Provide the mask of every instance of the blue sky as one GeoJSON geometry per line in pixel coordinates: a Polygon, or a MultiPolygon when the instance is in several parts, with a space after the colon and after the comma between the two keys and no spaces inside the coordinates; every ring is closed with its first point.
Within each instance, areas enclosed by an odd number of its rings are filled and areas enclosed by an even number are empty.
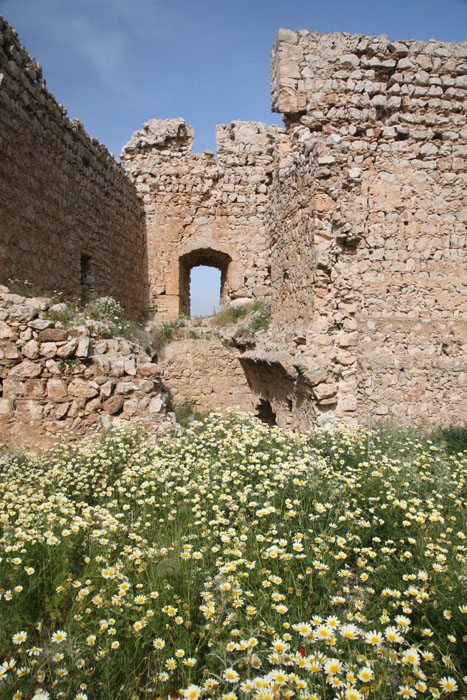
{"type": "MultiPolygon", "coordinates": [[[[69,116],[80,119],[91,136],[96,137],[117,155],[133,133],[149,118],[182,117],[195,127],[195,152],[215,147],[215,124],[241,119],[281,123],[280,116],[271,114],[269,96],[269,54],[278,28],[307,29],[324,33],[338,31],[369,34],[387,34],[390,39],[439,39],[445,41],[465,41],[467,37],[467,0],[234,0],[56,0],[0,0],[0,12],[17,30],[22,43],[43,66],[48,88],[67,109],[69,116]]],[[[210,300],[203,314],[210,312],[214,303],[210,300]]]]}

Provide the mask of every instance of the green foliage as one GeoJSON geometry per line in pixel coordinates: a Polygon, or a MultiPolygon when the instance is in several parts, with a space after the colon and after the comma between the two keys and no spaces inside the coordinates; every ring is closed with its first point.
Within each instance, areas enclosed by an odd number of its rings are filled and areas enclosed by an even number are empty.
{"type": "Polygon", "coordinates": [[[125,325],[124,310],[120,303],[112,297],[107,296],[105,297],[100,297],[89,302],[84,306],[83,311],[84,315],[95,320],[107,322],[113,335],[123,335],[125,325]]]}
{"type": "Polygon", "coordinates": [[[259,300],[252,303],[251,312],[248,316],[246,324],[240,327],[237,334],[240,336],[253,336],[260,331],[266,331],[269,326],[271,318],[272,308],[270,302],[259,300]]]}
{"type": "Polygon", "coordinates": [[[263,300],[256,300],[250,303],[234,306],[230,306],[222,310],[214,316],[213,323],[218,328],[223,328],[237,324],[241,321],[245,320],[244,324],[238,327],[236,335],[241,336],[252,336],[259,331],[264,331],[268,329],[270,323],[272,310],[271,303],[263,300]]]}
{"type": "Polygon", "coordinates": [[[451,426],[437,430],[431,437],[435,443],[439,443],[443,445],[448,453],[452,455],[462,452],[467,452],[467,426],[451,425],[451,426]]]}
{"type": "Polygon", "coordinates": [[[82,312],[78,304],[73,301],[68,301],[58,300],[51,304],[51,307],[60,305],[60,308],[49,308],[44,314],[45,318],[63,323],[65,327],[70,327],[79,317],[82,312]]]}
{"type": "Polygon", "coordinates": [[[250,310],[251,310],[252,304],[244,304],[240,305],[230,306],[220,310],[217,314],[214,315],[214,325],[218,328],[222,328],[236,323],[246,317],[250,310]]]}
{"type": "Polygon", "coordinates": [[[35,693],[73,700],[81,691],[90,700],[171,697],[250,700],[269,697],[332,700],[466,697],[465,619],[467,614],[465,528],[467,454],[450,454],[446,446],[412,432],[343,427],[300,435],[267,426],[250,416],[230,414],[225,418],[212,414],[204,422],[193,421],[183,433],[150,445],[139,430],[116,429],[83,444],[62,443],[47,455],[0,455],[0,659],[0,698],[33,698],[35,693]]]}
{"type": "Polygon", "coordinates": [[[167,410],[172,412],[174,412],[178,424],[186,428],[191,422],[203,420],[207,414],[196,410],[196,403],[189,399],[185,399],[180,403],[173,403],[170,399],[167,404],[167,410]]]}
{"type": "Polygon", "coordinates": [[[65,375],[69,375],[73,374],[75,370],[78,370],[80,366],[80,362],[78,358],[73,358],[59,358],[58,363],[59,370],[65,375]]]}
{"type": "Polygon", "coordinates": [[[187,320],[187,316],[181,315],[177,319],[170,321],[164,321],[154,327],[150,333],[151,346],[156,352],[160,352],[164,346],[179,339],[181,332],[185,325],[187,320]]]}
{"type": "Polygon", "coordinates": [[[122,335],[127,339],[146,348],[151,347],[151,338],[149,334],[135,321],[128,320],[124,322],[122,330],[122,335]]]}
{"type": "Polygon", "coordinates": [[[35,292],[33,284],[27,280],[9,279],[8,281],[8,285],[10,293],[19,295],[27,298],[31,298],[35,296],[35,292]]]}

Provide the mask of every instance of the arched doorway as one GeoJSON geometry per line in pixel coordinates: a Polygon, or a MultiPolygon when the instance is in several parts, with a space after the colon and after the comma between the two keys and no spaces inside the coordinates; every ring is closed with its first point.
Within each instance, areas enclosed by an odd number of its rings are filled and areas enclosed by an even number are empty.
{"type": "Polygon", "coordinates": [[[191,316],[191,295],[190,284],[191,270],[196,267],[200,266],[204,266],[217,268],[220,272],[220,305],[223,306],[228,300],[228,287],[227,283],[229,266],[231,262],[231,257],[226,253],[216,250],[208,248],[201,248],[189,252],[183,255],[179,259],[179,313],[187,316],[191,316]]]}

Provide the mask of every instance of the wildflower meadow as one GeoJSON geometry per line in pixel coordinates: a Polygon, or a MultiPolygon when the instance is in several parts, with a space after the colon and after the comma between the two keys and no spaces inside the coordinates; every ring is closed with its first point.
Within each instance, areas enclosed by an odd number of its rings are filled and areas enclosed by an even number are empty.
{"type": "Polygon", "coordinates": [[[193,424],[182,434],[151,445],[138,430],[117,429],[92,442],[59,445],[46,455],[4,455],[0,460],[0,700],[131,700],[176,698],[225,700],[332,699],[466,698],[467,625],[465,514],[467,453],[448,454],[440,444],[406,433],[368,432],[356,426],[294,435],[245,415],[232,414],[223,419],[216,414],[193,424]]]}

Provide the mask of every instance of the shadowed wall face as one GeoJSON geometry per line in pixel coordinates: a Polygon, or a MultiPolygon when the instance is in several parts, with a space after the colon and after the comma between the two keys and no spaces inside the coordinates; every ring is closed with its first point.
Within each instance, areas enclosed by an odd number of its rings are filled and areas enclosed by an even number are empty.
{"type": "Polygon", "coordinates": [[[144,222],[135,187],[104,146],[87,135],[81,123],[66,117],[66,111],[47,90],[40,66],[25,50],[13,29],[0,16],[0,283],[7,283],[9,279],[29,280],[38,293],[51,295],[58,289],[68,298],[81,299],[96,295],[112,295],[121,302],[129,314],[135,316],[143,305],[143,238],[144,222]]]}

